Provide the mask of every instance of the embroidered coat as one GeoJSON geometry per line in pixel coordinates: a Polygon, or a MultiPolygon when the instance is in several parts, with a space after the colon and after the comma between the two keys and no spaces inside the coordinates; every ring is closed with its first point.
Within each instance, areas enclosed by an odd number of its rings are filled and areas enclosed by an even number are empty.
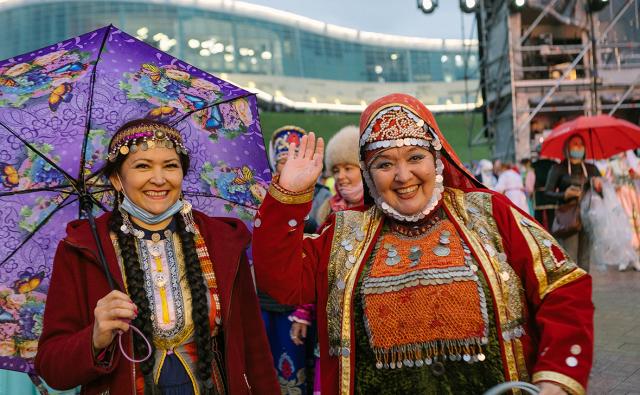
{"type": "MultiPolygon", "coordinates": [[[[121,355],[117,347],[111,365],[105,368],[94,363],[91,346],[93,325],[93,312],[97,302],[110,291],[103,269],[97,258],[97,249],[87,221],[74,221],[67,226],[67,235],[57,248],[44,319],[44,325],[35,362],[37,371],[49,385],[57,389],[69,389],[82,384],[82,394],[134,394],[134,366],[121,355]]],[[[222,313],[222,332],[224,336],[224,364],[228,394],[278,394],[279,389],[267,340],[264,330],[250,270],[245,253],[250,234],[240,221],[226,218],[212,218],[194,211],[194,218],[205,240],[214,268],[217,280],[222,313]]],[[[100,236],[110,270],[119,290],[124,290],[123,279],[108,231],[109,212],[96,220],[100,236]]],[[[130,333],[124,335],[123,342],[128,354],[132,355],[130,333]]]]}
{"type": "MultiPolygon", "coordinates": [[[[504,196],[482,189],[468,188],[462,189],[446,188],[443,198],[442,207],[468,246],[488,282],[496,318],[493,323],[498,331],[505,379],[536,382],[547,381],[560,385],[570,394],[584,394],[593,358],[593,305],[591,301],[591,278],[571,260],[558,244],[540,225],[514,206],[504,196]]],[[[385,218],[376,206],[335,213],[317,235],[304,235],[302,225],[311,205],[298,197],[284,194],[272,187],[256,217],[253,248],[256,278],[259,286],[281,303],[294,304],[316,303],[321,357],[322,393],[347,395],[354,393],[355,341],[355,320],[364,318],[354,316],[354,290],[380,233],[385,218]]]]}

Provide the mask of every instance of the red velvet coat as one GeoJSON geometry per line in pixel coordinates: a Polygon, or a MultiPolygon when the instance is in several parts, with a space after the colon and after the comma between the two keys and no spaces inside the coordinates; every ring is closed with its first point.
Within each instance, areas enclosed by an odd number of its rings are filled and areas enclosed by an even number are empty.
{"type": "MultiPolygon", "coordinates": [[[[67,235],[59,245],[55,257],[50,288],[46,305],[43,330],[35,363],[36,369],[49,385],[57,389],[69,389],[82,384],[84,394],[101,394],[108,390],[112,394],[133,394],[133,364],[120,355],[118,348],[109,368],[101,368],[94,363],[91,347],[94,309],[98,300],[110,292],[106,278],[97,258],[97,249],[87,221],[72,221],[67,228],[67,235]]],[[[222,313],[227,389],[229,394],[278,394],[279,389],[245,251],[251,236],[241,221],[225,218],[211,218],[195,211],[194,216],[208,247],[218,283],[222,313]]],[[[107,226],[110,214],[105,214],[96,221],[111,273],[120,291],[125,288],[107,226]]],[[[130,337],[126,333],[123,342],[131,356],[130,337]]]]}
{"type": "MultiPolygon", "coordinates": [[[[565,255],[552,237],[532,219],[510,203],[504,196],[481,189],[451,190],[444,194],[451,198],[444,208],[450,218],[466,215],[467,207],[460,207],[458,211],[451,207],[464,202],[465,196],[472,194],[483,199],[486,207],[491,206],[491,212],[482,212],[483,217],[495,220],[496,236],[502,245],[513,274],[510,280],[523,290],[523,298],[515,307],[523,312],[525,336],[512,340],[504,340],[505,334],[497,324],[503,360],[506,380],[547,381],[561,385],[569,394],[584,394],[593,359],[593,305],[591,301],[591,278],[565,255]]],[[[294,305],[316,303],[319,336],[322,379],[321,388],[323,395],[348,395],[354,392],[354,376],[344,375],[341,360],[352,373],[355,366],[354,324],[342,336],[347,342],[341,356],[330,355],[328,326],[337,314],[328,315],[329,294],[336,285],[329,282],[331,248],[340,243],[335,217],[331,217],[318,235],[303,235],[302,223],[311,205],[285,196],[275,197],[273,187],[262,204],[256,218],[253,243],[254,267],[258,286],[281,303],[294,305]]],[[[487,253],[479,243],[472,243],[470,233],[460,223],[456,223],[459,234],[465,238],[478,262],[485,259],[487,253]]],[[[496,312],[501,304],[506,304],[507,295],[500,296],[503,303],[497,302],[500,285],[499,280],[490,283],[496,312]]],[[[362,262],[366,262],[375,244],[373,241],[363,253],[362,262]]],[[[380,222],[370,230],[375,241],[382,227],[380,222]]],[[[496,272],[489,273],[482,267],[486,277],[496,278],[496,272]]],[[[346,293],[355,291],[347,285],[346,293]]],[[[345,215],[348,210],[335,215],[345,215]]],[[[362,264],[357,274],[361,276],[362,264]]],[[[351,316],[351,320],[363,318],[351,316]]]]}

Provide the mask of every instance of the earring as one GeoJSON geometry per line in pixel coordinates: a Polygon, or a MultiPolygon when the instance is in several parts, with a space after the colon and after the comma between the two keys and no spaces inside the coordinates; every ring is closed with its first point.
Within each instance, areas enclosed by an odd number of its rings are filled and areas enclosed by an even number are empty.
{"type": "Polygon", "coordinates": [[[185,229],[192,234],[196,234],[196,227],[192,212],[192,207],[191,203],[184,199],[184,195],[182,194],[181,199],[183,203],[180,213],[181,214],[185,224],[185,229]]]}
{"type": "Polygon", "coordinates": [[[128,212],[124,209],[122,204],[123,200],[123,193],[119,191],[117,192],[118,206],[118,210],[121,216],[123,223],[119,229],[125,234],[131,234],[141,240],[144,236],[144,232],[141,230],[135,228],[131,222],[129,216],[128,212]]]}

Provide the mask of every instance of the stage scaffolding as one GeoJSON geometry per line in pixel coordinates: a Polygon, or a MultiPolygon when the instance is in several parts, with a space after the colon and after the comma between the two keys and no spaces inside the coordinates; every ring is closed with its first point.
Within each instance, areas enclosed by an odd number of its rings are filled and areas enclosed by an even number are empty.
{"type": "Polygon", "coordinates": [[[476,15],[480,62],[480,85],[478,94],[482,97],[482,114],[484,126],[480,131],[470,135],[470,145],[491,142],[494,158],[517,160],[535,155],[536,148],[553,125],[580,115],[612,114],[638,124],[640,119],[640,0],[611,0],[601,11],[590,13],[586,11],[585,0],[529,0],[524,8],[515,10],[508,0],[481,0],[476,15]]]}

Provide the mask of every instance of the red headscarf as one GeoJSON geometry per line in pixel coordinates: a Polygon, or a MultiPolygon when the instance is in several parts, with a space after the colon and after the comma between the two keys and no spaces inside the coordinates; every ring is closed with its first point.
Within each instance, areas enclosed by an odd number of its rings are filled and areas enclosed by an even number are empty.
{"type": "MultiPolygon", "coordinates": [[[[400,106],[408,110],[421,119],[436,133],[442,145],[441,153],[444,166],[443,176],[445,186],[463,189],[480,188],[485,188],[480,182],[476,180],[468,170],[463,165],[441,132],[432,113],[418,99],[406,94],[397,93],[385,96],[374,101],[365,109],[360,118],[360,133],[361,137],[369,125],[380,111],[390,107],[400,106]]],[[[364,161],[364,153],[361,144],[360,157],[364,161]]]]}

